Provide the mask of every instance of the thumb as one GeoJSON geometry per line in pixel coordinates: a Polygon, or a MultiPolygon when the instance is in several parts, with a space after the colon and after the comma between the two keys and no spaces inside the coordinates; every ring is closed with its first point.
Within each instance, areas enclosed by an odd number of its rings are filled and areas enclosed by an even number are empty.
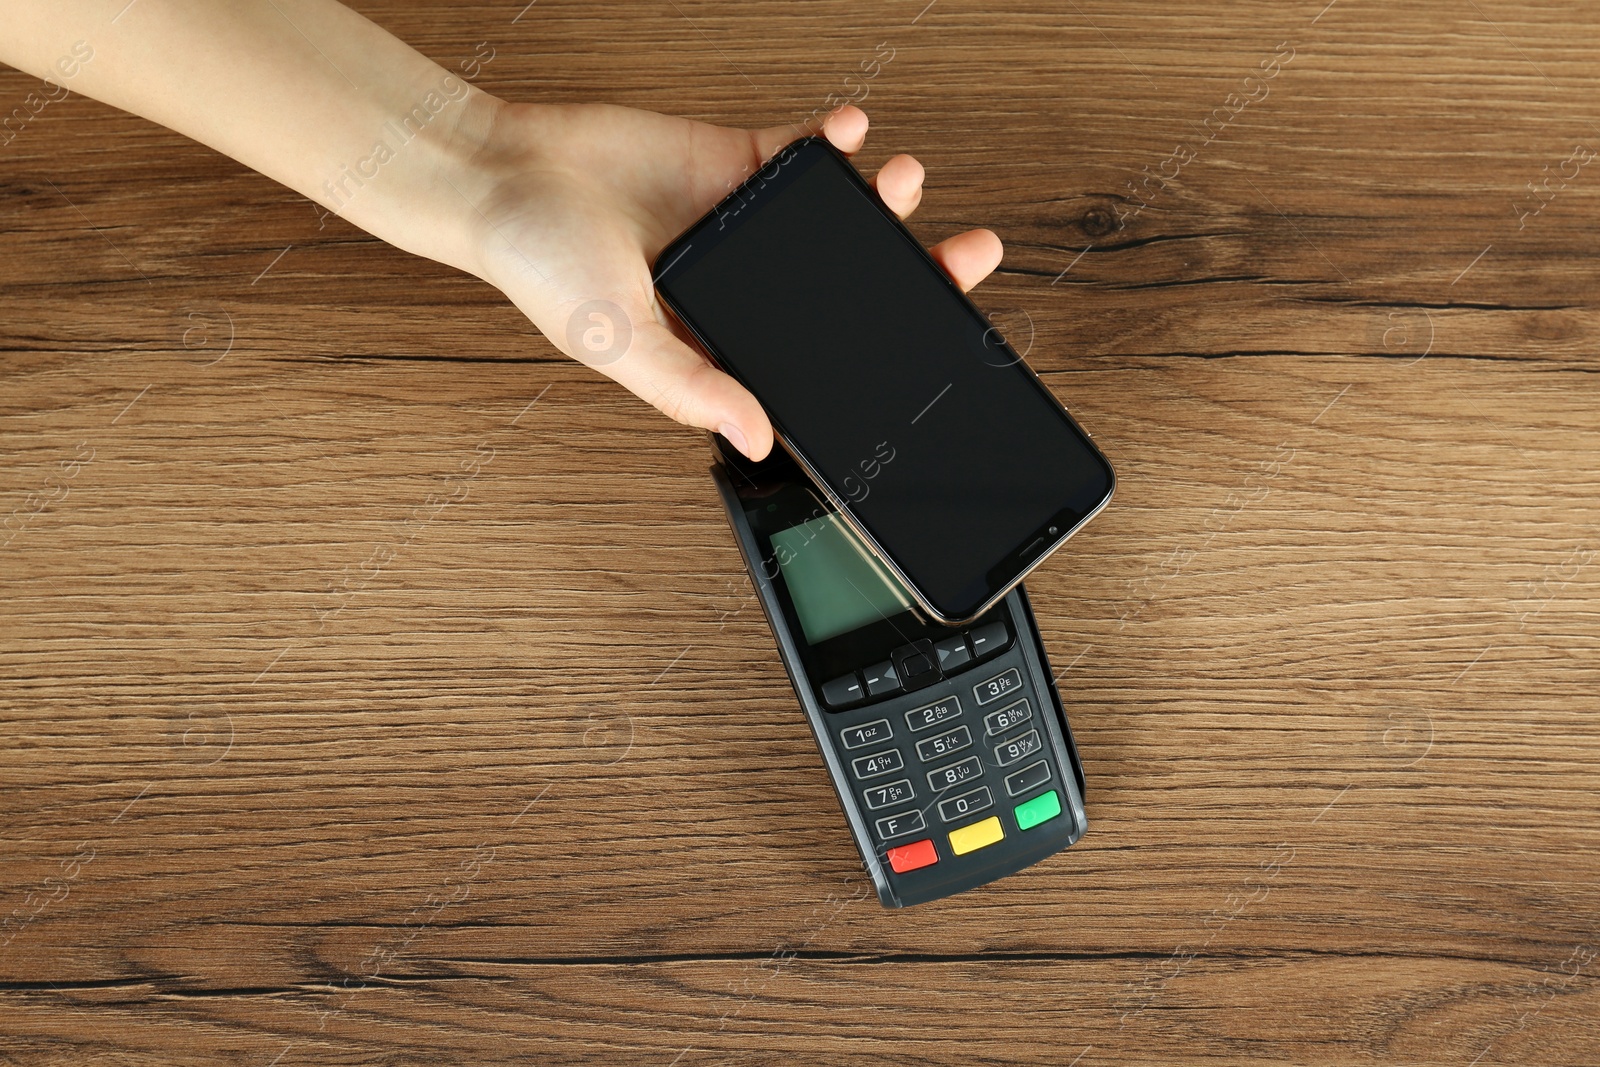
{"type": "Polygon", "coordinates": [[[610,304],[609,313],[592,311],[593,300],[575,310],[566,335],[571,355],[607,375],[679,423],[715,431],[752,460],[761,460],[772,450],[773,432],[769,419],[756,398],[734,379],[709,363],[656,318],[651,307],[630,301],[625,309],[610,304]]]}

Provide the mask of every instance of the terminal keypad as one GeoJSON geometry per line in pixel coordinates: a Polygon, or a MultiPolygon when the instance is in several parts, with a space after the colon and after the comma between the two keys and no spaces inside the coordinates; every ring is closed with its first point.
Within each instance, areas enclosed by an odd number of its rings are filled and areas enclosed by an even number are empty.
{"type": "Polygon", "coordinates": [[[1014,643],[1004,622],[980,626],[916,650],[924,659],[915,661],[908,650],[897,650],[890,661],[860,671],[861,688],[871,694],[881,689],[887,676],[902,679],[909,667],[937,656],[940,680],[922,685],[928,693],[913,693],[909,685],[852,715],[837,716],[847,723],[834,728],[840,752],[847,755],[853,787],[880,844],[880,854],[898,874],[949,861],[1027,831],[1059,814],[1060,771],[1045,723],[1035,708],[1051,709],[1050,696],[1037,693],[1013,656],[994,662],[1014,643]],[[888,713],[874,711],[905,692],[923,699],[890,704],[888,713]]]}

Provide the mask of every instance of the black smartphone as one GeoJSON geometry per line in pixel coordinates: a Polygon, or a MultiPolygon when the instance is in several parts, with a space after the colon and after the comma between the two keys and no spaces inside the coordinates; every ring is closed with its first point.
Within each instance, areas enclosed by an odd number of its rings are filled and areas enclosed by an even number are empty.
{"type": "Polygon", "coordinates": [[[1112,467],[1044,385],[835,147],[819,136],[793,142],[662,252],[654,267],[658,295],[718,364],[763,403],[781,443],[929,616],[945,624],[960,624],[984,613],[1111,499],[1114,482],[1112,467]]]}
{"type": "Polygon", "coordinates": [[[967,627],[944,627],[915,616],[906,591],[886,574],[797,465],[780,450],[760,463],[751,463],[713,435],[719,459],[712,469],[729,521],[802,709],[808,718],[859,853],[885,907],[903,907],[949,896],[1016,872],[1075,843],[1086,830],[1083,771],[1024,586],[1019,585],[967,627]]]}

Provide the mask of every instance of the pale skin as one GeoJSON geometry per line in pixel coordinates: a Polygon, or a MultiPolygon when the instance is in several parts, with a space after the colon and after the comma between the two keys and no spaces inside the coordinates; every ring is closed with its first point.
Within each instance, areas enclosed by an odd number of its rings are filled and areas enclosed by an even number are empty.
{"type": "MultiPolygon", "coordinates": [[[[596,368],[680,423],[718,431],[750,458],[763,458],[774,444],[771,425],[756,399],[697,352],[656,300],[649,268],[658,252],[785,144],[812,131],[796,123],[749,131],[604,104],[522,104],[491,96],[334,0],[0,0],[0,61],[161,124],[209,146],[312,199],[385,242],[475,275],[501,290],[557,348],[582,361],[587,353],[568,344],[568,321],[577,307],[597,298],[619,306],[633,329],[627,350],[596,368]],[[370,159],[381,130],[411,112],[430,93],[445,102],[410,140],[358,187],[349,170],[370,159]]],[[[998,266],[1003,249],[996,234],[981,228],[948,238],[930,251],[963,291],[977,285],[998,266]]],[[[871,180],[882,199],[900,217],[910,216],[922,198],[924,169],[911,155],[896,155],[871,180]]],[[[846,154],[859,151],[867,134],[867,114],[849,104],[827,115],[821,132],[846,154]]]]}

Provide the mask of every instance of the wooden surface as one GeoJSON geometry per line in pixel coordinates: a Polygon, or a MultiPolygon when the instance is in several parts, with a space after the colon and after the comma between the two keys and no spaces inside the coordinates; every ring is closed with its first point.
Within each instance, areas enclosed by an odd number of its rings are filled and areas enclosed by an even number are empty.
{"type": "MultiPolygon", "coordinates": [[[[946,902],[888,913],[871,896],[707,478],[705,442],[559,354],[485,285],[386,247],[206,149],[78,96],[50,105],[2,150],[0,673],[6,741],[0,760],[0,1060],[13,1064],[716,1064],[1015,1063],[1590,1064],[1600,1061],[1600,739],[1600,405],[1596,15],[1589,3],[1370,3],[732,2],[416,5],[386,0],[359,8],[450,67],[492,44],[477,84],[513,98],[605,100],[740,125],[769,125],[862,93],[875,125],[862,167],[909,149],[929,167],[928,193],[913,227],[928,242],[986,223],[1007,241],[1005,266],[975,293],[1110,456],[1120,474],[1116,501],[1028,582],[1087,766],[1090,830],[1078,846],[1024,873],[946,902]],[[894,53],[875,79],[845,83],[883,43],[894,53]]],[[[21,102],[39,83],[5,71],[0,103],[21,102]]]]}

